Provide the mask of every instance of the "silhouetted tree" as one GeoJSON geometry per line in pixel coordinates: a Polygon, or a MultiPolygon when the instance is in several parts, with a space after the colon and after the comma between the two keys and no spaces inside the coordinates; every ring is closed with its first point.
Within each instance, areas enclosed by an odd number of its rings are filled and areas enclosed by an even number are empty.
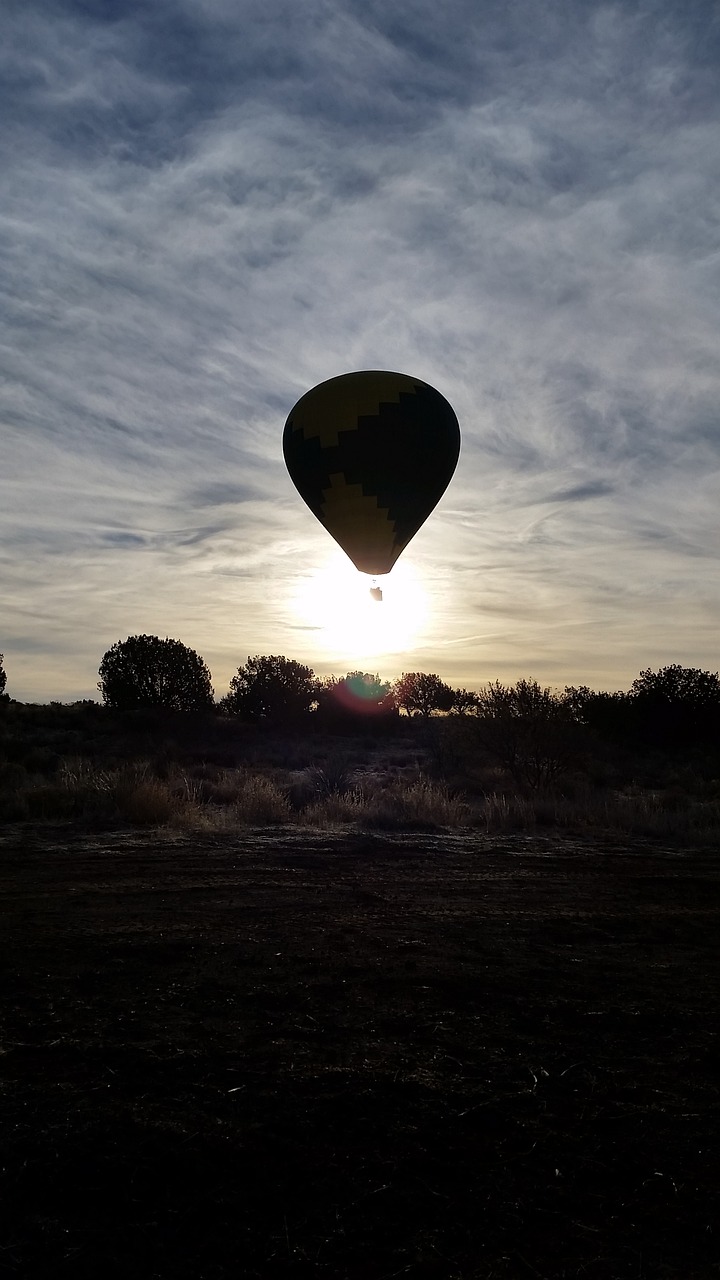
{"type": "Polygon", "coordinates": [[[378,673],[373,674],[360,671],[353,671],[346,674],[342,683],[359,698],[369,701],[380,702],[386,698],[391,693],[391,682],[382,680],[378,673]]]}
{"type": "Polygon", "coordinates": [[[372,722],[373,732],[382,720],[384,727],[397,715],[391,683],[381,679],[380,675],[354,670],[341,679],[331,675],[320,682],[318,692],[318,722],[326,731],[337,732],[363,731],[372,722]]]}
{"type": "Polygon", "coordinates": [[[452,690],[453,697],[451,710],[457,714],[462,715],[474,715],[478,713],[480,709],[479,695],[473,691],[469,691],[463,688],[452,690]]]}
{"type": "Polygon", "coordinates": [[[563,702],[574,719],[578,724],[586,727],[597,739],[613,742],[626,742],[633,737],[635,730],[635,719],[633,706],[629,694],[622,692],[595,692],[587,686],[566,686],[563,695],[563,702]]]}
{"type": "Polygon", "coordinates": [[[201,657],[178,640],[146,635],[135,635],[115,644],[104,655],[100,665],[98,687],[107,706],[119,710],[134,710],[144,708],[163,708],[175,711],[200,711],[213,707],[213,695],[210,672],[201,657]]]}
{"type": "Polygon", "coordinates": [[[514,686],[504,686],[497,680],[478,694],[479,711],[476,726],[477,736],[489,755],[511,773],[517,781],[535,789],[550,785],[577,757],[578,739],[576,718],[564,699],[548,688],[542,688],[535,679],[519,680],[514,686]]]}
{"type": "Polygon", "coordinates": [[[654,672],[650,669],[643,670],[633,683],[629,693],[635,712],[638,729],[643,739],[660,742],[663,746],[684,745],[705,742],[717,736],[720,731],[720,679],[718,674],[672,664],[654,672]]]}
{"type": "Polygon", "coordinates": [[[7,681],[7,674],[4,669],[4,655],[0,652],[0,705],[8,700],[8,695],[5,694],[5,689],[7,681]]]}
{"type": "Polygon", "coordinates": [[[354,670],[341,679],[331,676],[321,682],[321,695],[328,695],[338,703],[350,709],[360,710],[381,709],[389,704],[387,699],[391,699],[391,682],[383,681],[379,675],[354,670]]]}
{"type": "Polygon", "coordinates": [[[403,673],[394,685],[392,691],[396,704],[410,716],[418,714],[427,717],[434,711],[448,711],[453,707],[454,691],[435,674],[417,673],[403,673]]]}
{"type": "Polygon", "coordinates": [[[295,721],[311,711],[318,699],[319,682],[311,668],[281,655],[249,657],[245,666],[241,666],[230,682],[230,690],[221,702],[221,708],[228,714],[252,721],[265,720],[274,723],[285,723],[295,721]]]}

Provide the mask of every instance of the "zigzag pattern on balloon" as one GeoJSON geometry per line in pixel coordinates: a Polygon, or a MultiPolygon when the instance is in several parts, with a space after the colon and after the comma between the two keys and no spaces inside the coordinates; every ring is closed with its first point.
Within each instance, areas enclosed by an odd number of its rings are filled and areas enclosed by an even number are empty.
{"type": "Polygon", "coordinates": [[[460,431],[456,415],[445,398],[427,383],[406,375],[384,371],[361,371],[330,379],[304,395],[288,416],[283,437],[283,451],[290,477],[305,502],[358,568],[370,574],[386,574],[439,501],[455,471],[460,449],[460,431]]]}

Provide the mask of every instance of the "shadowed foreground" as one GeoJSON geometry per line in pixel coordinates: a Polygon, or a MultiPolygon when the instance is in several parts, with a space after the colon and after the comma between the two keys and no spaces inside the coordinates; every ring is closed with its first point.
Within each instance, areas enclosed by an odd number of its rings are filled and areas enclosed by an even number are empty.
{"type": "Polygon", "coordinates": [[[2,1201],[8,1214],[0,1260],[8,1275],[210,1280],[308,1275],[359,1280],[481,1277],[694,1278],[718,1276],[718,923],[720,876],[714,855],[519,837],[330,835],[283,829],[231,837],[7,833],[0,844],[4,928],[2,1201]]]}

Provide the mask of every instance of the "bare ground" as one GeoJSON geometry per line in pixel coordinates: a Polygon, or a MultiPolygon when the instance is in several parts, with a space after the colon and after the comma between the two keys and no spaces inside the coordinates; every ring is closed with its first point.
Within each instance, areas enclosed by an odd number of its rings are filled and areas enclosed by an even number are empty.
{"type": "Polygon", "coordinates": [[[7,1216],[0,1247],[0,1271],[11,1276],[211,1280],[314,1276],[336,1280],[661,1277],[688,1280],[720,1276],[718,1154],[720,1055],[718,1050],[720,865],[716,852],[590,844],[534,837],[336,835],[279,829],[233,836],[85,836],[72,830],[9,832],[0,843],[3,912],[2,1203],[7,1216]]]}

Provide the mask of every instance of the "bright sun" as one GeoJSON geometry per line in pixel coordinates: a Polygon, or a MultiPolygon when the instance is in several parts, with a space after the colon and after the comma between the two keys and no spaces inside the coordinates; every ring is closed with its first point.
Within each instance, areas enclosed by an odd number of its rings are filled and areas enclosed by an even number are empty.
{"type": "Polygon", "coordinates": [[[417,574],[409,562],[396,564],[391,574],[374,579],[356,570],[343,552],[330,553],[322,566],[299,580],[292,601],[293,612],[302,623],[317,630],[317,637],[327,656],[346,660],[351,670],[356,660],[383,656],[412,648],[422,628],[426,614],[426,596],[417,574]],[[374,600],[369,591],[375,581],[382,590],[382,601],[374,600]]]}

